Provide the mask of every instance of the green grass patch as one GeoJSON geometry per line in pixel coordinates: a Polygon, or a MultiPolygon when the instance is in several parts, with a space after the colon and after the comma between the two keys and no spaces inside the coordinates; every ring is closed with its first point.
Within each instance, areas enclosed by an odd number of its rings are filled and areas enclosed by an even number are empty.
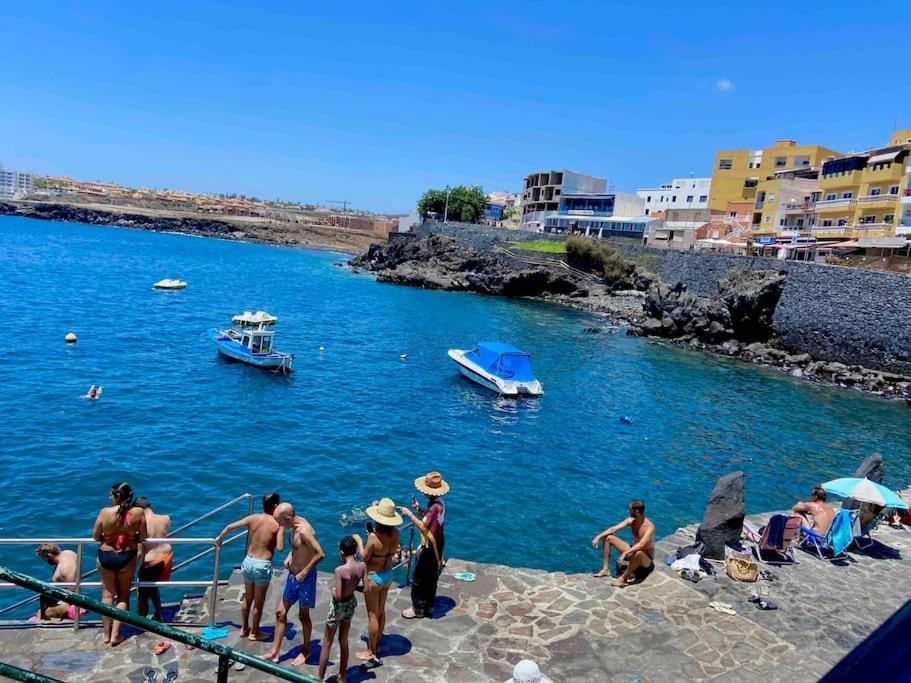
{"type": "Polygon", "coordinates": [[[516,242],[510,243],[510,247],[517,250],[550,253],[561,254],[566,253],[565,243],[540,240],[534,241],[516,242]]]}

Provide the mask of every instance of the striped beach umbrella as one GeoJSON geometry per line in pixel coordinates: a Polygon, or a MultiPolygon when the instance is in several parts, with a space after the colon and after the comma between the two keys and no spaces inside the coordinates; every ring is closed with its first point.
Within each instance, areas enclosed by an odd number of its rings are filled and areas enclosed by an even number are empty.
{"type": "Polygon", "coordinates": [[[866,478],[849,477],[836,479],[822,484],[822,488],[828,492],[838,496],[854,498],[859,501],[892,508],[908,509],[908,504],[899,496],[891,490],[866,478]]]}

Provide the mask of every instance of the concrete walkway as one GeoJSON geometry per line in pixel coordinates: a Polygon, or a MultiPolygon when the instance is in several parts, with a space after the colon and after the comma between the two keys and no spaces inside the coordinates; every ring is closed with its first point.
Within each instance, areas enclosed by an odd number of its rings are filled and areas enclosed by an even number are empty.
{"type": "MultiPolygon", "coordinates": [[[[391,589],[382,667],[368,670],[352,665],[347,680],[472,682],[507,680],[516,661],[532,657],[556,683],[572,681],[772,681],[814,681],[903,604],[911,581],[911,531],[883,528],[875,534],[877,544],[867,552],[853,551],[845,563],[829,563],[799,552],[797,566],[771,569],[776,579],[755,584],[736,583],[724,575],[694,584],[678,579],[663,562],[642,585],[619,589],[592,577],[451,561],[443,577],[434,620],[402,621],[398,612],[409,604],[407,590],[391,589]],[[761,584],[780,609],[760,612],[746,597],[761,584]],[[732,603],[736,616],[723,615],[708,606],[712,599],[732,603]],[[478,580],[468,584],[452,578],[455,571],[474,571],[478,580]]],[[[0,628],[0,660],[69,681],[145,681],[149,671],[161,682],[173,669],[179,681],[213,681],[215,657],[176,647],[158,659],[150,651],[157,637],[136,634],[114,650],[100,643],[100,628],[84,628],[77,634],[69,627],[24,628],[7,625],[0,628]]],[[[228,626],[231,636],[222,641],[253,653],[264,653],[270,645],[237,640],[240,588],[236,572],[229,587],[221,592],[218,621],[228,626]]],[[[301,670],[314,676],[331,577],[321,574],[318,606],[314,611],[313,657],[301,670]]],[[[263,620],[271,637],[274,605],[285,577],[274,579],[263,620]]],[[[684,531],[660,541],[657,560],[691,540],[684,531]]],[[[360,603],[352,629],[352,654],[364,645],[357,638],[366,631],[366,614],[360,603]]],[[[296,621],[289,629],[284,664],[288,666],[300,647],[300,629],[296,621]]],[[[231,674],[231,681],[260,681],[265,676],[249,669],[231,674]]],[[[187,603],[183,617],[193,617],[194,603],[187,603]]]]}

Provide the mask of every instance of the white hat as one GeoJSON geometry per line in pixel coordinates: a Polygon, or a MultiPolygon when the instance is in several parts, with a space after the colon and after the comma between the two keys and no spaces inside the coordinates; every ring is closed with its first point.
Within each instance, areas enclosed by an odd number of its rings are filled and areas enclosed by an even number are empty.
{"type": "Polygon", "coordinates": [[[525,659],[516,664],[513,671],[513,677],[506,683],[554,683],[551,679],[543,675],[535,662],[525,659]]]}

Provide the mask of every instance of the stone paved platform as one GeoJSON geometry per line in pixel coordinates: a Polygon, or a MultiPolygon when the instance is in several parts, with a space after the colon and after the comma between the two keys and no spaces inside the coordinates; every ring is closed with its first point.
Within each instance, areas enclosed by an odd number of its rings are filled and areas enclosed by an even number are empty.
{"type": "MultiPolygon", "coordinates": [[[[518,569],[452,560],[443,578],[434,620],[404,621],[397,614],[409,604],[407,590],[391,589],[387,635],[382,648],[383,666],[372,670],[350,667],[348,681],[431,682],[506,681],[514,663],[524,657],[534,658],[557,683],[573,681],[784,681],[814,681],[904,603],[911,580],[911,531],[884,528],[876,533],[877,544],[867,552],[853,550],[846,562],[833,564],[799,552],[796,567],[771,568],[777,579],[761,583],[781,608],[768,612],[760,611],[745,599],[757,584],[736,583],[723,575],[693,584],[679,579],[663,564],[641,585],[616,590],[606,581],[587,576],[518,569]],[[723,615],[708,607],[711,599],[732,603],[737,616],[723,615]],[[456,571],[472,571],[479,577],[471,584],[453,579],[456,571]]],[[[0,627],[0,660],[69,681],[143,681],[150,668],[162,682],[173,669],[179,681],[214,681],[215,657],[176,647],[158,659],[150,651],[157,637],[136,634],[114,650],[100,643],[100,628],[84,628],[77,634],[69,627],[24,628],[7,624],[0,627]]],[[[269,644],[237,642],[240,587],[235,573],[231,586],[221,592],[218,617],[231,631],[225,642],[254,653],[267,651],[269,644]]],[[[314,654],[324,625],[329,575],[320,575],[320,597],[314,613],[314,654]]],[[[691,541],[684,531],[660,541],[658,558],[691,541]]],[[[352,629],[352,653],[363,645],[356,639],[367,629],[364,607],[360,603],[352,629]]],[[[272,614],[283,576],[273,581],[264,622],[267,633],[272,634],[272,614]]],[[[299,625],[290,628],[285,665],[296,655],[300,644],[299,625]]],[[[260,681],[266,677],[249,669],[231,674],[231,681],[260,681]]],[[[315,655],[303,671],[316,675],[315,655]]]]}

